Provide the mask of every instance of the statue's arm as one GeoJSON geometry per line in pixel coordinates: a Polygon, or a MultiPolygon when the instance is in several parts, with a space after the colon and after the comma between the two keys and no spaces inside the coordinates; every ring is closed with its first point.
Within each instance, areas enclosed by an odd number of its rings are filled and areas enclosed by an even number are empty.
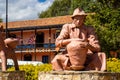
{"type": "Polygon", "coordinates": [[[69,26],[70,25],[67,24],[63,25],[63,26],[61,30],[60,34],[57,38],[55,42],[57,48],[58,47],[62,47],[68,44],[69,42],[70,44],[71,39],[69,39],[69,26]]]}
{"type": "Polygon", "coordinates": [[[88,46],[87,44],[88,49],[89,49],[93,52],[99,52],[100,50],[100,48],[99,41],[95,32],[94,28],[90,27],[88,30],[88,46]]]}

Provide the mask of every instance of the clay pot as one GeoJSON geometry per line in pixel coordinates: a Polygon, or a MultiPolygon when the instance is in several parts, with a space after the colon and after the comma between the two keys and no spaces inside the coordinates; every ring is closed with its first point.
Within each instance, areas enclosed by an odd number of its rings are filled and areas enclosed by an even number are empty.
{"type": "Polygon", "coordinates": [[[9,47],[13,49],[16,48],[17,44],[18,46],[19,40],[15,38],[8,38],[4,40],[5,44],[9,47]]]}
{"type": "Polygon", "coordinates": [[[84,68],[84,64],[86,59],[87,49],[87,48],[80,47],[82,46],[80,45],[82,41],[78,40],[74,40],[72,41],[67,45],[67,49],[70,60],[71,64],[71,68],[74,70],[80,70],[84,68]]]}

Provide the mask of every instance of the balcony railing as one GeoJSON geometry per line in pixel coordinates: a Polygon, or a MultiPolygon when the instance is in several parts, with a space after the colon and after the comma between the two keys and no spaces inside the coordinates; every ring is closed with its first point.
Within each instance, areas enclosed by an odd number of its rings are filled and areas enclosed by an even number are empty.
{"type": "Polygon", "coordinates": [[[38,51],[44,51],[42,50],[47,51],[47,50],[50,51],[55,51],[55,43],[38,43],[36,44],[26,44],[18,45],[15,50],[16,51],[21,52],[19,51],[25,52],[23,51],[29,50],[33,52],[38,51]]]}
{"type": "Polygon", "coordinates": [[[34,47],[39,48],[55,48],[55,43],[38,43],[36,44],[26,44],[18,45],[16,48],[16,49],[21,48],[23,49],[28,48],[36,48],[34,47]]]}

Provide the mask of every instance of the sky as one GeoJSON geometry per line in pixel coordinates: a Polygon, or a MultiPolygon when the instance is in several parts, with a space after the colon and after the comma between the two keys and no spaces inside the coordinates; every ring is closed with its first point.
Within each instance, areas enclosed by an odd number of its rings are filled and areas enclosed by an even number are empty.
{"type": "MultiPolygon", "coordinates": [[[[19,21],[27,20],[31,20],[38,19],[38,14],[42,12],[43,11],[44,11],[50,6],[51,6],[54,0],[8,0],[8,22],[19,21]]],[[[6,0],[0,0],[0,18],[4,19],[3,20],[4,23],[6,20],[6,0]]]]}

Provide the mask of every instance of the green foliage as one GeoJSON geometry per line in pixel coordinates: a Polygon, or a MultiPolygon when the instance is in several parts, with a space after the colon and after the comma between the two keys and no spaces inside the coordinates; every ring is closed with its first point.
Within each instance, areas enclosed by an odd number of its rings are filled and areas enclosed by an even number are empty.
{"type": "Polygon", "coordinates": [[[94,24],[96,24],[95,26],[97,33],[99,37],[100,42],[102,47],[102,50],[108,52],[112,50],[115,51],[119,49],[120,47],[120,31],[119,33],[120,29],[120,16],[119,18],[120,14],[120,2],[116,2],[116,0],[106,0],[108,1],[104,0],[100,1],[98,0],[99,3],[96,3],[99,5],[98,10],[100,11],[96,11],[96,14],[93,21],[97,23],[94,24]]]}
{"type": "Polygon", "coordinates": [[[92,16],[88,16],[86,22],[86,24],[93,25],[96,29],[96,31],[98,35],[102,49],[102,51],[109,52],[111,50],[118,50],[120,46],[120,38],[119,34],[120,36],[119,30],[120,32],[120,16],[119,18],[120,14],[120,9],[118,8],[119,9],[114,9],[114,10],[110,8],[106,7],[107,8],[103,8],[102,10],[99,8],[100,11],[96,11],[96,14],[92,16]]]}
{"type": "Polygon", "coordinates": [[[41,18],[52,17],[59,16],[68,15],[72,14],[75,8],[80,7],[86,11],[87,12],[91,12],[95,10],[95,7],[98,6],[94,4],[96,4],[94,0],[55,0],[51,6],[45,11],[44,11],[38,15],[40,19],[41,18]]]}
{"type": "Polygon", "coordinates": [[[2,22],[2,19],[0,17],[0,22],[2,22]]]}
{"type": "Polygon", "coordinates": [[[114,8],[115,9],[120,7],[120,1],[116,0],[95,0],[98,2],[102,4],[103,6],[102,7],[114,8]]]}
{"type": "MultiPolygon", "coordinates": [[[[25,80],[38,80],[38,73],[42,71],[46,72],[47,71],[51,71],[52,69],[52,68],[51,64],[44,64],[40,65],[36,65],[38,66],[30,65],[23,65],[19,66],[20,70],[25,71],[25,80]]],[[[12,67],[8,69],[8,71],[12,71],[15,70],[14,67],[12,67]]]]}
{"type": "Polygon", "coordinates": [[[114,72],[120,72],[120,59],[114,58],[110,58],[108,59],[107,60],[107,71],[114,72]]]}
{"type": "Polygon", "coordinates": [[[86,11],[84,12],[93,12],[96,6],[99,6],[97,5],[96,5],[96,1],[94,0],[72,0],[71,3],[72,12],[73,12],[75,8],[79,7],[83,9],[84,10],[86,11]]]}
{"type": "Polygon", "coordinates": [[[39,13],[39,18],[51,17],[55,16],[59,16],[68,15],[69,13],[70,8],[71,0],[56,0],[52,3],[54,4],[47,9],[49,10],[43,11],[40,15],[39,13]]]}
{"type": "MultiPolygon", "coordinates": [[[[31,65],[23,65],[19,66],[20,70],[25,71],[25,80],[38,80],[38,73],[43,71],[46,72],[47,70],[47,72],[52,70],[52,65],[50,64],[42,64],[44,65],[39,65],[35,66],[31,65]]],[[[107,71],[112,72],[120,72],[120,59],[114,58],[108,58],[107,61],[107,71]]],[[[12,67],[7,70],[9,71],[14,71],[15,70],[14,67],[12,67]]]]}

